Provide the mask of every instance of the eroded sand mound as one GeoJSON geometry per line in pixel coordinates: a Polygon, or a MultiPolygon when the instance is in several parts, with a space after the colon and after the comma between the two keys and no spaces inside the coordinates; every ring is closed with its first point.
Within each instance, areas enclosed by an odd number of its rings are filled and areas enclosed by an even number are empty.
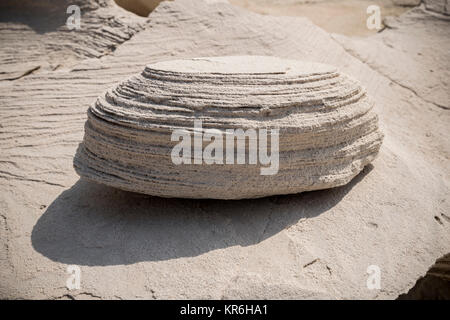
{"type": "Polygon", "coordinates": [[[233,57],[204,58],[169,61],[147,66],[143,72],[110,90],[89,109],[85,137],[74,162],[77,172],[83,177],[126,190],[167,197],[212,198],[230,199],[259,197],[277,194],[286,194],[334,187],[346,184],[374,159],[381,145],[382,135],[378,129],[378,118],[372,110],[373,103],[359,83],[330,66],[322,64],[259,56],[238,56],[233,57]],[[175,166],[171,153],[176,144],[170,140],[175,129],[190,132],[189,141],[194,135],[194,120],[202,120],[204,136],[207,129],[217,129],[219,134],[202,145],[203,162],[192,149],[190,140],[188,162],[175,166]],[[239,145],[229,133],[229,129],[253,130],[248,137],[247,151],[254,153],[254,164],[249,160],[239,164],[234,158],[239,145]],[[272,154],[279,150],[279,159],[271,159],[270,168],[257,164],[258,148],[260,157],[264,138],[269,140],[270,150],[264,149],[263,155],[272,154]],[[206,159],[205,153],[210,142],[214,147],[213,158],[206,159]],[[271,137],[257,135],[256,129],[270,129],[271,137]],[[279,146],[274,148],[278,136],[272,135],[272,129],[279,129],[279,146]],[[233,149],[233,158],[228,158],[224,151],[229,152],[229,140],[233,149]]]}

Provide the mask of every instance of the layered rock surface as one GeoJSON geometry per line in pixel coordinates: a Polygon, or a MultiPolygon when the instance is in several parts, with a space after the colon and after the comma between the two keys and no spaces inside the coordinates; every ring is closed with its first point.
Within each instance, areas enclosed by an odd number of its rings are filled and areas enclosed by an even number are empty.
{"type": "Polygon", "coordinates": [[[89,58],[98,58],[112,53],[118,45],[128,40],[135,34],[143,29],[146,20],[122,9],[115,4],[113,0],[24,0],[20,1],[10,0],[3,0],[0,4],[0,61],[2,67],[0,74],[0,81],[9,81],[18,79],[33,73],[51,70],[62,69],[73,66],[79,60],[89,58]],[[73,6],[78,7],[80,28],[67,27],[67,22],[69,18],[74,16],[73,6]]]}
{"type": "MultiPolygon", "coordinates": [[[[247,298],[344,298],[391,299],[408,291],[437,259],[450,251],[450,169],[449,111],[432,102],[446,102],[448,84],[446,40],[447,20],[432,17],[429,11],[416,11],[417,19],[401,16],[395,28],[382,30],[375,41],[365,38],[366,46],[349,47],[304,18],[263,16],[224,3],[218,4],[196,0],[163,1],[149,17],[149,24],[110,54],[81,61],[74,68],[37,72],[17,80],[0,82],[0,149],[0,298],[76,299],[247,298]],[[141,72],[147,63],[165,60],[220,55],[250,55],[275,56],[331,64],[359,80],[373,98],[385,137],[377,159],[348,184],[342,187],[290,195],[238,201],[167,199],[132,193],[81,180],[73,169],[73,157],[83,137],[87,110],[98,96],[124,79],[141,72]],[[66,288],[67,265],[81,266],[81,289],[71,291],[66,288]],[[367,286],[367,267],[375,264],[381,269],[381,289],[372,291],[367,286]],[[425,66],[434,66],[434,77],[421,73],[419,78],[411,77],[425,66]],[[378,54],[379,60],[367,59],[367,52],[378,54]],[[438,90],[434,95],[427,93],[429,85],[438,90]],[[381,49],[388,45],[392,50],[381,49]]],[[[1,65],[6,72],[11,65],[4,63],[24,54],[28,39],[24,35],[22,44],[6,55],[1,65]]],[[[77,48],[77,38],[69,38],[68,48],[77,48]]]]}
{"type": "MultiPolygon", "coordinates": [[[[148,65],[142,73],[109,90],[89,109],[85,137],[74,163],[76,170],[81,176],[122,189],[166,197],[211,198],[230,199],[260,197],[269,195],[294,193],[340,186],[347,183],[374,159],[380,147],[382,138],[376,114],[372,112],[373,102],[358,82],[339,72],[336,68],[322,64],[259,56],[238,56],[177,60],[148,65]],[[246,162],[239,164],[235,160],[225,163],[226,144],[225,139],[219,142],[223,151],[215,164],[206,164],[204,158],[201,164],[174,164],[170,153],[176,144],[170,140],[174,130],[184,130],[194,137],[194,120],[202,120],[203,130],[217,129],[224,138],[228,129],[256,130],[267,129],[269,135],[272,129],[279,129],[279,168],[274,168],[270,174],[261,175],[261,164],[249,163],[249,148],[262,145],[261,137],[253,136],[246,143],[246,162]]],[[[270,150],[264,153],[270,155],[276,136],[267,137],[270,150]]],[[[238,151],[238,143],[233,142],[234,156],[238,151]]],[[[189,158],[195,156],[189,144],[189,158]]]]}

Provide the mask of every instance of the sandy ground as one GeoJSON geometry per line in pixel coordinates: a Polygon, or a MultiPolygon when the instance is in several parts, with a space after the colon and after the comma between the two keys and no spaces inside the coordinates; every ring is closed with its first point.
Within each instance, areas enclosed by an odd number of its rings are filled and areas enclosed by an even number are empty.
{"type": "Polygon", "coordinates": [[[409,291],[437,259],[450,251],[450,204],[449,75],[450,47],[448,10],[437,0],[433,11],[420,6],[386,22],[389,27],[371,37],[357,38],[324,31],[306,18],[261,15],[221,1],[178,0],[163,3],[146,19],[126,12],[110,1],[106,7],[92,7],[82,23],[92,27],[70,32],[63,26],[49,25],[43,31],[37,16],[30,20],[4,15],[0,23],[0,61],[2,72],[0,93],[0,298],[97,299],[230,298],[343,298],[392,299],[409,291]],[[385,138],[378,158],[346,186],[327,190],[252,200],[229,201],[166,199],[125,192],[79,179],[72,167],[73,157],[82,138],[87,108],[107,89],[142,69],[147,63],[178,58],[241,54],[270,55],[332,64],[360,81],[374,98],[385,138]],[[378,290],[367,287],[368,269],[372,264],[381,270],[381,285],[378,290]],[[66,286],[70,265],[81,270],[81,288],[72,290],[66,286]],[[50,68],[56,58],[60,67],[50,68]],[[65,56],[73,57],[69,64],[65,63],[65,56]]]}

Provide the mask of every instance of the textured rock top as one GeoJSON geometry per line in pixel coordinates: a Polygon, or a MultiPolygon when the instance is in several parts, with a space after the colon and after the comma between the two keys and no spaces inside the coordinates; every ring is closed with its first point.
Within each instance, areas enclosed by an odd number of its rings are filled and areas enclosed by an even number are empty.
{"type": "Polygon", "coordinates": [[[223,57],[207,57],[190,59],[188,60],[184,59],[159,62],[146,66],[146,72],[158,71],[162,71],[178,73],[200,73],[229,75],[238,74],[262,74],[266,75],[273,74],[281,75],[283,74],[292,76],[297,75],[309,76],[310,75],[337,72],[336,68],[324,64],[288,59],[283,59],[275,57],[265,56],[227,56],[223,57]]]}

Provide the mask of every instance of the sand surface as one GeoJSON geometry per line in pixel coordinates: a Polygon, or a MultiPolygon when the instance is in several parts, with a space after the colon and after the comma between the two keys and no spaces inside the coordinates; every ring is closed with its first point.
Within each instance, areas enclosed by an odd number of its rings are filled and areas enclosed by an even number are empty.
{"type": "MultiPolygon", "coordinates": [[[[73,55],[73,61],[65,65],[64,54],[78,51],[80,39],[92,38],[92,33],[65,38],[64,52],[56,50],[54,54],[61,62],[61,68],[45,68],[51,60],[41,52],[53,38],[66,32],[58,27],[42,32],[33,29],[28,21],[0,21],[1,34],[0,59],[3,74],[15,74],[0,81],[0,298],[96,299],[227,298],[395,298],[409,290],[437,259],[450,251],[450,204],[449,73],[449,19],[441,5],[431,12],[422,6],[391,20],[391,27],[375,35],[359,39],[328,33],[305,18],[262,15],[219,1],[177,0],[163,3],[146,19],[121,11],[126,19],[113,23],[100,33],[122,35],[121,41],[112,41],[113,49],[96,56],[73,55]],[[378,158],[346,186],[294,195],[235,201],[164,199],[121,191],[79,179],[72,166],[73,157],[83,137],[87,109],[106,89],[139,72],[149,63],[180,58],[250,54],[277,56],[318,62],[336,66],[362,83],[373,98],[385,136],[378,158]],[[82,288],[70,291],[66,286],[68,265],[80,266],[82,288]],[[381,272],[381,288],[372,290],[367,287],[367,267],[377,265],[381,272]],[[17,74],[25,60],[42,67],[34,72],[17,74]],[[40,44],[30,47],[28,38],[40,44]]],[[[114,17],[120,9],[111,1],[100,11],[108,17],[114,17]]],[[[102,47],[100,41],[87,41],[82,48],[98,53],[102,47]]]]}

